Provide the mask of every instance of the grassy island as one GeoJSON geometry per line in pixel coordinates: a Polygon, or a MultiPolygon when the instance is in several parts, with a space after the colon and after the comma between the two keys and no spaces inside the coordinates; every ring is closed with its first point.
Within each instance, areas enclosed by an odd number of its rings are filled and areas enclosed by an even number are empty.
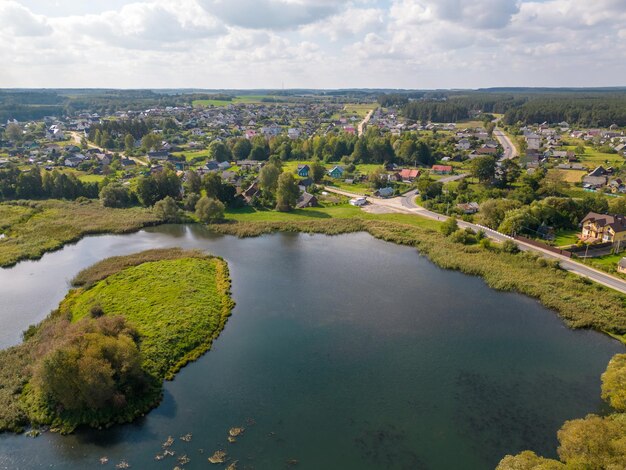
{"type": "Polygon", "coordinates": [[[0,352],[0,430],[20,431],[29,426],[50,426],[62,432],[70,432],[80,425],[99,427],[133,420],[160,402],[162,381],[173,378],[178,370],[207,351],[224,326],[234,304],[230,297],[230,283],[227,264],[222,259],[205,255],[200,252],[166,249],[107,259],[80,273],[73,281],[75,287],[47,319],[25,331],[23,344],[0,352]]]}

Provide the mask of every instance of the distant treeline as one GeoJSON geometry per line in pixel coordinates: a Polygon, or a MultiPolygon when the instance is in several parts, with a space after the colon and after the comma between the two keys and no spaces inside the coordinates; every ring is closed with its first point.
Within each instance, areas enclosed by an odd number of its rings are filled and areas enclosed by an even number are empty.
{"type": "Polygon", "coordinates": [[[562,97],[554,97],[530,100],[522,105],[507,112],[504,119],[505,123],[512,124],[519,122],[526,124],[547,122],[552,123],[566,122],[572,125],[578,125],[588,127],[606,127],[615,124],[621,127],[626,126],[626,95],[596,96],[591,96],[582,98],[562,97]]]}
{"type": "Polygon", "coordinates": [[[481,91],[447,92],[436,92],[419,94],[397,93],[382,94],[378,98],[378,102],[385,107],[393,106],[400,107],[405,117],[417,121],[454,122],[469,118],[479,112],[493,114],[505,114],[504,122],[508,124],[530,124],[546,122],[554,124],[565,121],[572,125],[588,127],[607,127],[611,125],[626,126],[626,91],[613,90],[591,91],[558,90],[553,91],[542,89],[537,91],[524,89],[517,92],[505,93],[481,91]]]}

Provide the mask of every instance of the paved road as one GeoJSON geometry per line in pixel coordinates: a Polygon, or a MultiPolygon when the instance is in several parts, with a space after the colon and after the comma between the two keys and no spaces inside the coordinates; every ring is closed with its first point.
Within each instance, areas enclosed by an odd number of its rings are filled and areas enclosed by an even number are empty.
{"type": "MultiPolygon", "coordinates": [[[[488,237],[497,241],[513,240],[521,250],[535,252],[547,258],[559,261],[562,268],[577,275],[590,279],[605,286],[626,294],[626,281],[590,267],[564,256],[530,245],[488,228],[459,220],[458,225],[462,228],[470,228],[475,231],[483,230],[488,237]]],[[[388,199],[383,199],[371,197],[367,198],[370,203],[385,207],[396,212],[412,214],[440,221],[445,221],[447,217],[428,210],[415,203],[416,190],[412,190],[399,197],[388,199]]],[[[327,191],[350,197],[362,197],[362,196],[326,186],[327,191]]]]}
{"type": "Polygon", "coordinates": [[[518,156],[518,153],[516,148],[513,144],[508,136],[500,129],[495,128],[493,134],[503,147],[504,149],[504,154],[502,159],[512,159],[518,156]]]}

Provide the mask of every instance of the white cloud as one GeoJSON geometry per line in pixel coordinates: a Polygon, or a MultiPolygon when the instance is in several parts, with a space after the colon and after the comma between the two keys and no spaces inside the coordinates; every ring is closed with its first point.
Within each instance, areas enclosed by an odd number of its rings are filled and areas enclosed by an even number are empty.
{"type": "Polygon", "coordinates": [[[338,2],[330,0],[202,0],[202,3],[208,11],[231,25],[256,29],[288,29],[312,23],[331,15],[339,10],[338,2]]]}
{"type": "Polygon", "coordinates": [[[228,87],[280,87],[282,82],[291,87],[466,87],[536,85],[565,86],[620,85],[626,69],[626,0],[560,0],[156,0],[95,0],[87,6],[77,0],[59,0],[62,8],[55,11],[51,2],[0,0],[0,57],[11,57],[10,66],[0,72],[0,87],[16,86],[195,87],[217,88],[228,87]]]}
{"type": "Polygon", "coordinates": [[[5,32],[8,32],[15,36],[40,36],[49,34],[51,30],[44,17],[34,14],[29,10],[18,3],[10,0],[3,0],[0,4],[0,24],[5,32]]]}
{"type": "Polygon", "coordinates": [[[358,35],[383,29],[385,25],[385,18],[386,14],[384,10],[379,8],[358,8],[350,7],[342,12],[312,24],[302,27],[301,32],[309,37],[314,37],[318,35],[324,35],[335,41],[341,38],[350,38],[358,35]]]}

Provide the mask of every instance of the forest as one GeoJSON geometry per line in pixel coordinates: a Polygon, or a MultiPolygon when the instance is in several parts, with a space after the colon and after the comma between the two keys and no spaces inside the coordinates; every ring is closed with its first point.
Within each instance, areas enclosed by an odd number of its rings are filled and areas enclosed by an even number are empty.
{"type": "Polygon", "coordinates": [[[495,90],[459,91],[420,94],[404,92],[395,92],[378,95],[377,102],[384,107],[395,106],[400,107],[404,116],[414,121],[455,122],[474,117],[480,113],[503,114],[505,124],[531,124],[547,122],[554,125],[564,121],[573,126],[588,127],[607,127],[611,125],[626,126],[626,90],[616,89],[592,89],[586,90],[562,89],[493,89],[495,90]]]}

